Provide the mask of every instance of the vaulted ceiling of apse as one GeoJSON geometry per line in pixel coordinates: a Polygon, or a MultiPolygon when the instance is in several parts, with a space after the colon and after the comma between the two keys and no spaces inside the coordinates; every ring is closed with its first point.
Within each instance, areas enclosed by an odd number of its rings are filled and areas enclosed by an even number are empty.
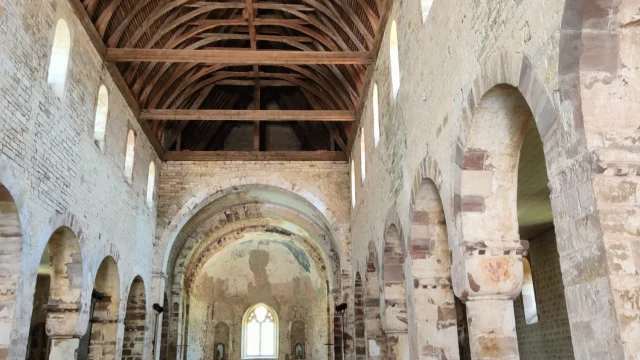
{"type": "Polygon", "coordinates": [[[93,40],[104,46],[104,57],[129,103],[140,110],[138,118],[156,149],[171,155],[168,159],[195,159],[196,153],[226,150],[230,133],[241,126],[250,126],[248,147],[240,150],[265,151],[264,133],[269,126],[289,126],[300,144],[297,151],[334,151],[334,158],[346,159],[345,153],[356,132],[354,123],[364,105],[363,94],[371,76],[373,59],[379,48],[383,34],[390,0],[215,0],[70,0],[93,40]]]}

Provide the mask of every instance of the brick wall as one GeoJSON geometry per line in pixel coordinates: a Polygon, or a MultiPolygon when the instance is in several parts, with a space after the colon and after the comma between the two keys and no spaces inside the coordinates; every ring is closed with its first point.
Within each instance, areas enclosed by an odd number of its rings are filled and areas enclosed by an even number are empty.
{"type": "MultiPolygon", "coordinates": [[[[24,358],[27,341],[36,271],[44,248],[53,231],[60,226],[68,226],[78,235],[83,261],[83,285],[82,308],[77,333],[84,333],[87,326],[92,277],[104,257],[111,254],[116,260],[119,268],[119,284],[123,295],[136,275],[141,275],[149,285],[152,258],[138,255],[152,253],[152,241],[155,230],[155,207],[149,208],[145,203],[149,163],[154,161],[159,168],[158,159],[106,70],[81,25],[65,0],[0,0],[0,118],[0,181],[9,191],[17,204],[24,243],[22,253],[15,256],[23,261],[20,282],[15,290],[19,308],[15,310],[17,324],[11,336],[13,340],[10,356],[24,358]],[[47,84],[47,69],[53,38],[54,26],[59,18],[64,18],[70,26],[72,42],[68,77],[63,97],[59,98],[47,84]],[[95,109],[100,84],[106,85],[110,95],[104,152],[93,141],[95,109]],[[129,128],[137,132],[132,184],[128,184],[123,173],[126,135],[129,128]]],[[[119,312],[124,316],[124,305],[119,312]]]]}
{"type": "Polygon", "coordinates": [[[529,254],[538,313],[538,324],[526,324],[524,314],[522,296],[516,299],[514,304],[520,356],[522,360],[573,359],[574,355],[570,330],[559,258],[554,230],[550,230],[531,240],[529,254]]]}

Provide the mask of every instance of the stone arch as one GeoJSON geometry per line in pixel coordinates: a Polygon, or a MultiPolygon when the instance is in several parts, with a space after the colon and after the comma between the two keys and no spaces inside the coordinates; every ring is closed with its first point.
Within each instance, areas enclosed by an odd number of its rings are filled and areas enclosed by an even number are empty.
{"type": "Polygon", "coordinates": [[[421,180],[412,196],[411,216],[412,224],[410,242],[410,248],[413,290],[413,308],[416,330],[416,344],[422,355],[436,357],[444,354],[445,358],[459,358],[457,321],[454,295],[451,283],[451,252],[449,246],[446,218],[439,191],[433,180],[420,176],[421,180]]]}
{"type": "MultiPolygon", "coordinates": [[[[334,235],[336,227],[329,222],[316,205],[293,192],[269,185],[240,185],[213,192],[207,203],[190,212],[191,216],[180,228],[173,238],[170,248],[165,249],[167,287],[172,293],[179,294],[183,293],[183,286],[190,284],[189,272],[194,271],[195,265],[212,253],[230,244],[237,235],[249,231],[267,232],[279,236],[286,236],[308,249],[314,264],[318,262],[323,273],[327,273],[327,277],[330,294],[338,294],[334,289],[340,289],[342,263],[346,261],[334,235]]],[[[176,353],[179,342],[187,336],[186,330],[182,332],[187,320],[188,299],[183,296],[173,296],[169,299],[170,315],[170,334],[168,355],[170,359],[176,353]]],[[[334,297],[328,296],[329,309],[333,309],[334,297]]],[[[334,335],[331,328],[329,337],[334,335]]]]}
{"type": "Polygon", "coordinates": [[[364,295],[364,315],[367,358],[378,360],[387,359],[388,352],[386,334],[382,322],[382,307],[381,284],[379,270],[379,262],[375,244],[370,243],[369,250],[369,255],[367,259],[364,295]]]}
{"type": "MultiPolygon", "coordinates": [[[[515,282],[502,284],[500,291],[505,297],[514,297],[520,291],[521,267],[519,263],[522,252],[522,247],[517,233],[515,200],[517,187],[513,186],[509,191],[499,191],[503,198],[490,197],[489,201],[494,208],[502,201],[508,201],[509,207],[501,216],[509,220],[508,231],[501,231],[497,238],[492,238],[500,227],[493,218],[493,235],[490,230],[481,233],[464,230],[474,223],[471,219],[465,222],[463,218],[487,217],[486,206],[487,184],[493,183],[491,157],[487,165],[488,169],[478,169],[484,166],[486,151],[474,147],[472,136],[478,138],[475,128],[479,128],[478,111],[482,112],[483,100],[487,100],[486,95],[498,97],[501,91],[508,93],[517,104],[522,112],[528,111],[530,116],[534,121],[545,147],[545,159],[548,170],[561,161],[559,154],[550,154],[551,144],[558,141],[560,128],[556,111],[553,103],[544,84],[527,56],[511,54],[503,50],[497,52],[484,63],[478,76],[469,88],[466,104],[463,114],[463,125],[456,151],[456,166],[454,170],[454,194],[453,201],[455,224],[455,237],[450,240],[454,261],[452,268],[453,283],[456,294],[464,300],[469,294],[469,287],[465,259],[471,255],[490,256],[485,250],[480,250],[478,246],[495,248],[496,254],[500,253],[519,258],[512,265],[515,282]],[[472,173],[463,174],[466,171],[480,171],[485,177],[484,185],[464,188],[463,176],[469,177],[472,173]]],[[[507,153],[510,146],[511,154],[501,157],[503,169],[509,168],[509,172],[497,172],[503,178],[502,185],[514,184],[517,177],[517,161],[522,140],[522,133],[506,134],[511,140],[499,150],[507,153]],[[509,137],[514,135],[515,141],[509,137]]],[[[487,121],[495,126],[496,121],[492,118],[487,121]]],[[[512,123],[505,128],[515,128],[512,123]]],[[[520,125],[520,131],[524,131],[524,125],[520,125]]],[[[474,181],[479,185],[483,181],[474,181]]]]}
{"type": "Polygon", "coordinates": [[[122,355],[122,360],[134,360],[143,359],[145,347],[146,323],[146,318],[147,310],[145,284],[141,276],[136,276],[132,282],[129,290],[124,321],[124,337],[122,355]]]}
{"type": "MultiPolygon", "coordinates": [[[[192,217],[205,207],[231,191],[243,188],[258,186],[284,191],[306,202],[322,215],[324,224],[338,249],[341,247],[337,242],[341,235],[335,225],[339,223],[323,199],[309,191],[283,179],[272,179],[267,183],[264,178],[248,176],[227,179],[221,182],[214,182],[197,187],[188,193],[176,204],[171,207],[176,210],[169,214],[160,237],[160,244],[155,254],[154,263],[161,267],[158,271],[167,272],[169,255],[175,241],[182,229],[192,217]]],[[[340,266],[346,267],[346,258],[340,266]]]]}
{"type": "Polygon", "coordinates": [[[23,251],[24,241],[20,214],[16,203],[9,189],[0,183],[0,241],[3,250],[0,256],[0,261],[3,265],[1,273],[0,287],[2,295],[0,296],[4,309],[0,315],[0,347],[0,357],[7,356],[11,342],[10,336],[13,331],[14,318],[17,310],[17,290],[20,279],[20,272],[23,255],[23,251]]]}
{"type": "Polygon", "coordinates": [[[356,272],[354,290],[354,314],[355,322],[354,320],[355,334],[355,348],[356,360],[367,360],[366,341],[365,316],[364,285],[360,272],[356,272]]]}
{"type": "Polygon", "coordinates": [[[120,308],[120,282],[118,266],[115,259],[110,256],[106,256],[101,263],[95,276],[94,286],[94,290],[104,295],[102,296],[94,296],[92,302],[92,317],[90,317],[90,323],[88,333],[88,350],[92,359],[114,360],[115,358],[120,308]]]}

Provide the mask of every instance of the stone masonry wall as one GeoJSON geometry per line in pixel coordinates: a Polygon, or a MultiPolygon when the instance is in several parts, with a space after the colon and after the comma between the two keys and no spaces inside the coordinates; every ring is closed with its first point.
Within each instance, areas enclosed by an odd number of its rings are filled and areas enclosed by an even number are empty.
{"type": "Polygon", "coordinates": [[[529,256],[535,292],[539,323],[527,325],[525,320],[521,295],[514,301],[514,308],[516,320],[520,358],[524,360],[545,359],[574,359],[574,355],[568,318],[559,258],[554,230],[550,230],[530,240],[529,256]]]}
{"type": "Polygon", "coordinates": [[[24,242],[22,253],[14,255],[22,259],[20,279],[16,289],[17,305],[9,359],[25,359],[34,287],[39,262],[49,237],[60,226],[70,227],[79,239],[82,261],[82,303],[77,335],[83,334],[87,327],[92,283],[98,267],[106,255],[112,255],[119,266],[121,303],[119,321],[119,335],[124,331],[122,323],[129,286],[136,275],[143,277],[146,286],[150,286],[152,257],[143,255],[152,253],[156,214],[155,205],[150,209],[145,203],[149,163],[154,162],[159,168],[159,161],[113,82],[67,1],[61,0],[0,0],[0,181],[8,188],[18,207],[24,242]],[[72,42],[68,77],[63,98],[57,97],[47,83],[47,71],[55,24],[59,18],[64,18],[70,27],[72,42]],[[105,84],[110,94],[105,150],[101,151],[93,142],[94,120],[98,91],[101,84],[105,84]],[[131,128],[137,133],[132,184],[127,183],[123,172],[127,131],[131,128]]]}
{"type": "MultiPolygon", "coordinates": [[[[395,1],[373,77],[380,95],[380,140],[377,145],[373,140],[371,93],[365,95],[369,100],[360,120],[363,130],[355,140],[351,155],[356,169],[356,203],[351,221],[353,273],[364,270],[370,242],[382,253],[383,235],[391,221],[402,231],[406,245],[411,237],[411,207],[412,195],[422,176],[431,178],[438,188],[443,203],[450,247],[463,241],[462,226],[454,194],[460,194],[459,173],[466,135],[476,105],[487,90],[502,83],[519,86],[521,70],[538,81],[534,96],[526,93],[527,100],[554,93],[558,86],[557,68],[559,52],[558,39],[564,4],[563,0],[545,1],[501,1],[491,0],[469,1],[435,1],[423,24],[420,1],[416,0],[395,1]],[[392,19],[397,21],[401,83],[396,98],[392,95],[389,61],[389,30],[392,19]],[[366,136],[366,177],[364,181],[361,173],[360,136],[366,136]]],[[[410,338],[415,340],[415,314],[413,310],[409,312],[410,338]]],[[[422,344],[413,344],[414,357],[428,356],[428,352],[422,353],[422,344]]],[[[536,118],[545,105],[531,109],[536,118]]],[[[551,105],[559,109],[558,99],[554,95],[551,105]]],[[[408,289],[407,297],[412,298],[413,289],[408,289]]],[[[404,278],[411,279],[413,274],[406,274],[404,278]]],[[[466,224],[470,228],[480,224],[466,224]]],[[[424,349],[431,352],[438,349],[424,349]]]]}

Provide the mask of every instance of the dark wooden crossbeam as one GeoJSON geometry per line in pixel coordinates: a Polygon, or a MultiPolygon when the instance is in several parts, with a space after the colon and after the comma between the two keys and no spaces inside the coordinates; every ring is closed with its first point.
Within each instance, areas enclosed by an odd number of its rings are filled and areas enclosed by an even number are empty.
{"type": "Polygon", "coordinates": [[[161,121],[183,121],[187,120],[206,121],[302,121],[351,122],[355,120],[355,112],[351,111],[315,110],[190,110],[158,109],[142,110],[139,116],[140,120],[161,121]]]}
{"type": "Polygon", "coordinates": [[[345,152],[337,151],[169,151],[164,154],[163,160],[168,161],[348,161],[348,157],[345,152]]]}
{"type": "Polygon", "coordinates": [[[123,48],[108,48],[106,52],[105,59],[110,62],[164,62],[177,63],[184,62],[189,63],[243,65],[304,65],[327,64],[360,65],[372,63],[371,52],[325,52],[317,51],[313,52],[293,51],[275,51],[227,50],[199,50],[153,49],[123,48]]]}

